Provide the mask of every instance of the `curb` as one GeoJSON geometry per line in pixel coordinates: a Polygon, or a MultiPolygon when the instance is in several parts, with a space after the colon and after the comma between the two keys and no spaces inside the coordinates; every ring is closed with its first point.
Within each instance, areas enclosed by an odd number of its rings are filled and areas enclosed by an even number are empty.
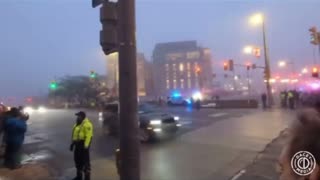
{"type": "Polygon", "coordinates": [[[281,131],[280,132],[278,136],[272,140],[267,144],[266,145],[264,149],[256,154],[255,158],[247,165],[242,169],[235,174],[235,175],[228,179],[231,180],[236,180],[242,177],[247,171],[246,171],[248,168],[259,160],[260,155],[264,153],[268,147],[270,147],[274,142],[282,137],[287,133],[288,129],[289,128],[286,128],[281,131]]]}

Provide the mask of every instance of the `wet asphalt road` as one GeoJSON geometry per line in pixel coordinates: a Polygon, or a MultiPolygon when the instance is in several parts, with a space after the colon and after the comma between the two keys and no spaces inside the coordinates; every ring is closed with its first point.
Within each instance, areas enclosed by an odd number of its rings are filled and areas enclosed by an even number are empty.
{"type": "MultiPolygon", "coordinates": [[[[34,161],[43,161],[47,163],[60,174],[65,170],[73,167],[73,159],[72,154],[69,149],[72,127],[75,121],[75,117],[74,114],[79,110],[49,110],[45,113],[36,113],[32,114],[30,120],[24,148],[25,156],[25,160],[34,161]]],[[[245,109],[239,110],[226,110],[204,109],[198,111],[190,109],[174,107],[169,108],[161,108],[161,111],[168,112],[172,114],[180,116],[180,119],[182,126],[177,134],[172,137],[153,144],[143,144],[141,147],[142,160],[145,153],[146,155],[146,162],[142,163],[148,166],[155,161],[149,161],[148,154],[155,151],[162,153],[160,157],[166,156],[165,152],[170,153],[168,149],[175,144],[176,139],[184,134],[212,124],[216,122],[222,121],[247,115],[258,110],[249,110],[245,109]]],[[[99,118],[98,112],[92,111],[87,111],[87,115],[92,121],[94,125],[94,137],[91,148],[91,156],[92,160],[104,158],[113,158],[114,151],[118,146],[118,139],[104,135],[101,126],[101,121],[99,118]]]]}

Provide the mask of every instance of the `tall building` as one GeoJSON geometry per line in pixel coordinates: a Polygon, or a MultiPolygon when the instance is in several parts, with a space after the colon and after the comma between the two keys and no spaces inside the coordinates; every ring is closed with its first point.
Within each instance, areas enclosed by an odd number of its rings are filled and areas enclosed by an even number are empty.
{"type": "MultiPolygon", "coordinates": [[[[147,94],[147,90],[146,85],[148,85],[150,77],[153,77],[149,75],[150,71],[146,69],[148,69],[149,65],[143,53],[137,53],[137,86],[138,96],[146,96],[147,94]]],[[[117,95],[119,78],[118,63],[118,53],[114,53],[107,56],[107,84],[108,88],[112,90],[113,95],[117,95]]]]}
{"type": "Polygon", "coordinates": [[[138,96],[146,96],[146,91],[145,74],[145,66],[146,60],[144,54],[140,53],[137,53],[137,82],[138,92],[138,96]]]}
{"type": "Polygon", "coordinates": [[[162,43],[156,44],[155,48],[153,52],[154,76],[154,83],[157,96],[167,96],[176,91],[180,92],[184,95],[188,96],[197,91],[204,91],[207,89],[211,88],[212,82],[211,52],[208,48],[203,48],[198,46],[196,41],[184,41],[180,42],[176,42],[162,43]]]}

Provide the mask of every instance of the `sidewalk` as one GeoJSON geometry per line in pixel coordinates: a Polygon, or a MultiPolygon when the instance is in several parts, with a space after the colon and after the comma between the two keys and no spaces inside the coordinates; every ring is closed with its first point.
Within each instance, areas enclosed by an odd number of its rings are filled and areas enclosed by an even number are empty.
{"type": "Polygon", "coordinates": [[[279,178],[279,174],[277,170],[277,165],[279,156],[286,141],[287,137],[287,136],[286,131],[282,132],[280,136],[270,143],[263,152],[259,153],[252,163],[242,170],[235,176],[233,180],[274,180],[279,178]]]}
{"type": "Polygon", "coordinates": [[[49,171],[50,168],[43,164],[27,164],[16,170],[10,170],[6,168],[1,167],[0,170],[0,179],[3,180],[54,180],[52,172],[49,171]]]}

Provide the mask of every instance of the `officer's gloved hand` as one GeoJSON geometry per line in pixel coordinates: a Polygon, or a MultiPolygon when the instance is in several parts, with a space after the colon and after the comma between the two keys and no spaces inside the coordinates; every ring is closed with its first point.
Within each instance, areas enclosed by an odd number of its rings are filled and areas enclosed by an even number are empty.
{"type": "Polygon", "coordinates": [[[69,150],[72,151],[73,151],[74,147],[74,143],[71,143],[70,146],[69,150]]]}

